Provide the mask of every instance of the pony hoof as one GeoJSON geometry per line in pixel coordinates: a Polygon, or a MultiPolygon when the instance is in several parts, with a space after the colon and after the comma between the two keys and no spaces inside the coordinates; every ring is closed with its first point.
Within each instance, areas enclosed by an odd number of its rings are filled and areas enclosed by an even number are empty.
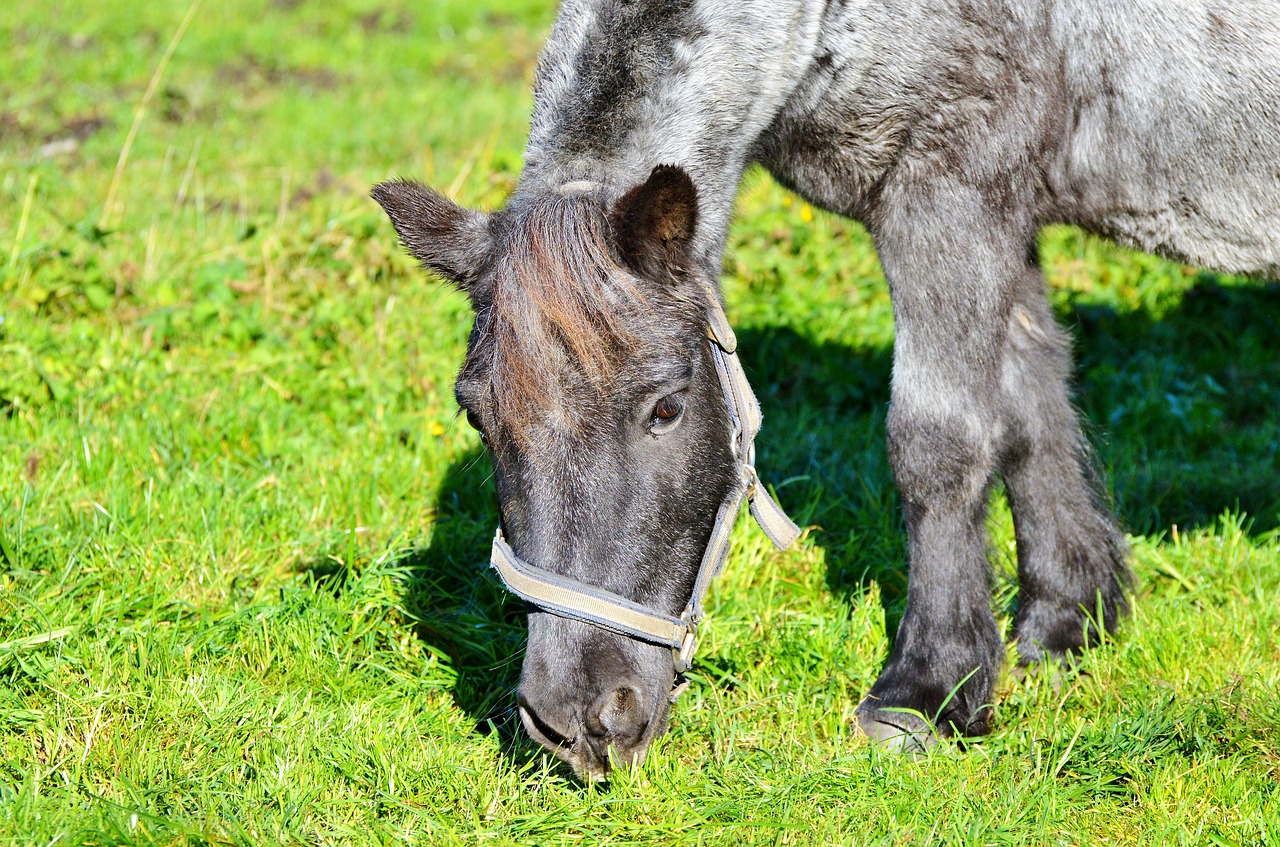
{"type": "Polygon", "coordinates": [[[856,716],[858,728],[876,748],[883,752],[906,755],[912,757],[924,755],[938,744],[937,733],[927,721],[912,713],[860,708],[856,716]]]}

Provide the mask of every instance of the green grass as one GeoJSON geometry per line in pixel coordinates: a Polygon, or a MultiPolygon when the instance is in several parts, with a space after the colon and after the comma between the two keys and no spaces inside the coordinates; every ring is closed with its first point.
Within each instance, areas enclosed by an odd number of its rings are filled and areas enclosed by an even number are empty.
{"type": "MultiPolygon", "coordinates": [[[[546,0],[207,3],[197,8],[162,74],[155,73],[189,9],[185,3],[49,2],[0,7],[0,839],[8,843],[958,843],[1280,844],[1280,380],[1275,367],[1280,286],[1222,278],[1121,251],[1064,228],[1046,232],[1043,248],[1059,313],[1079,338],[1080,396],[1132,542],[1139,582],[1129,623],[1061,680],[1002,681],[994,735],[914,762],[875,754],[849,728],[854,708],[878,671],[902,608],[906,553],[882,444],[891,339],[890,301],[866,234],[853,224],[815,213],[756,174],[744,186],[723,283],[767,417],[759,464],[795,517],[814,527],[797,550],[779,555],[744,521],[712,608],[692,687],[645,765],[602,786],[578,785],[513,734],[509,708],[523,641],[521,613],[483,571],[494,516],[485,457],[453,406],[451,384],[470,323],[464,298],[416,272],[365,191],[391,174],[425,178],[473,205],[498,205],[518,174],[532,61],[554,11],[546,0]]],[[[1015,593],[1011,521],[999,497],[991,520],[997,608],[1005,625],[1015,593]]]]}

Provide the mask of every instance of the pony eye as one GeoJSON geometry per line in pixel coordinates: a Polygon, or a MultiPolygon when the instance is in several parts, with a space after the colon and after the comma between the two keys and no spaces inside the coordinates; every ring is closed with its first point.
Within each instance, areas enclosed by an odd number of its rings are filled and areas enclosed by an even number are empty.
{"type": "Polygon", "coordinates": [[[674,394],[661,398],[654,407],[651,428],[661,427],[675,421],[683,411],[683,404],[674,394]]]}
{"type": "Polygon", "coordinates": [[[487,438],[483,429],[476,415],[469,409],[464,409],[467,422],[480,436],[481,442],[487,444],[487,438]]]}

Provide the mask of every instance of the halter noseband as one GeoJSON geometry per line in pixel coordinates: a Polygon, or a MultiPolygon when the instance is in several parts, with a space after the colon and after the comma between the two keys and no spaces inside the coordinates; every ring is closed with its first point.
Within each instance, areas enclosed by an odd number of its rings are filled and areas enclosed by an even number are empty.
{"type": "MultiPolygon", "coordinates": [[[[727,558],[731,531],[743,500],[748,500],[752,515],[777,549],[787,549],[802,532],[787,516],[759,480],[754,465],[754,439],[762,423],[761,411],[736,354],[736,339],[716,296],[712,291],[709,321],[710,349],[731,421],[731,449],[740,477],[720,506],[687,606],[679,617],[659,612],[614,593],[553,572],[521,560],[505,540],[500,526],[492,543],[491,564],[507,589],[542,611],[575,620],[642,641],[671,648],[677,678],[689,669],[697,646],[697,628],[704,615],[703,598],[712,580],[720,573],[727,558]]],[[[685,689],[680,683],[671,692],[672,701],[685,689]]]]}

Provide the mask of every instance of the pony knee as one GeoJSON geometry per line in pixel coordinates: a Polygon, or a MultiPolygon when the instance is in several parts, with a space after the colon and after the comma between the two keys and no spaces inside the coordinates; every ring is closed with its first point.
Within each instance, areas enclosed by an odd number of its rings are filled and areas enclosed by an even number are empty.
{"type": "Polygon", "coordinates": [[[993,430],[995,422],[976,412],[939,418],[909,413],[896,402],[888,417],[888,453],[896,484],[910,518],[933,509],[985,504],[986,491],[994,470],[996,434],[993,430]]]}

